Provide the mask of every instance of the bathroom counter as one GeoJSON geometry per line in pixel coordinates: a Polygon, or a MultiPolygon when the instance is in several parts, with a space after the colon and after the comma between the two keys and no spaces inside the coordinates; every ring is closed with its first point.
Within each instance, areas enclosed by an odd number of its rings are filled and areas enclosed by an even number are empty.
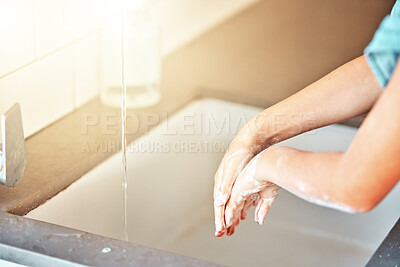
{"type": "MultiPolygon", "coordinates": [[[[279,1],[262,1],[211,30],[166,57],[163,62],[162,90],[163,94],[162,100],[157,106],[134,111],[139,119],[139,126],[128,121],[128,129],[138,126],[136,133],[128,135],[128,142],[137,139],[191,100],[204,96],[218,98],[261,107],[267,107],[286,97],[347,61],[359,55],[382,18],[390,9],[392,3],[376,4],[374,16],[367,12],[354,12],[360,6],[352,5],[337,18],[338,14],[316,16],[306,5],[291,1],[292,9],[297,12],[281,15],[279,1]],[[338,46],[335,40],[352,40],[350,47],[338,46]],[[346,31],[336,24],[348,21],[350,30],[346,31]],[[358,39],[354,39],[351,28],[357,29],[358,39]],[[317,33],[321,29],[331,38],[326,38],[317,33]],[[358,24],[368,29],[362,32],[358,31],[358,24]],[[301,20],[305,27],[294,27],[301,20]],[[271,36],[277,36],[272,41],[271,36]],[[329,53],[334,49],[336,53],[329,53]]],[[[87,265],[108,266],[117,264],[123,266],[214,266],[206,262],[149,248],[22,217],[30,211],[63,190],[90,170],[117,152],[120,141],[120,124],[104,129],[102,121],[107,116],[116,122],[120,115],[120,110],[103,106],[98,98],[93,100],[26,139],[27,166],[23,179],[13,188],[0,187],[0,244],[87,265]],[[104,147],[99,151],[99,144],[104,147]]],[[[345,122],[356,127],[362,122],[362,117],[345,122]]]]}
{"type": "Polygon", "coordinates": [[[370,260],[366,266],[368,267],[383,266],[399,266],[400,262],[400,218],[379,247],[370,260]]]}

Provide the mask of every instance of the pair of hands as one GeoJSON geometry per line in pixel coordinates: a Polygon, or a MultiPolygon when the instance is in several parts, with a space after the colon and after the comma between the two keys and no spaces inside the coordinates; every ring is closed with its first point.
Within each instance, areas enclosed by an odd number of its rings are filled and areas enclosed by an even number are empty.
{"type": "Polygon", "coordinates": [[[266,216],[273,202],[278,196],[279,187],[270,181],[269,176],[273,176],[272,172],[267,171],[273,169],[269,164],[273,164],[273,151],[275,147],[267,148],[272,144],[278,142],[278,138],[265,138],[259,130],[255,122],[251,120],[241,129],[229,147],[223,158],[215,175],[214,196],[215,225],[216,229],[215,234],[218,238],[226,235],[231,236],[234,232],[240,221],[246,218],[250,207],[256,206],[255,215],[255,221],[259,224],[263,224],[266,216]]]}

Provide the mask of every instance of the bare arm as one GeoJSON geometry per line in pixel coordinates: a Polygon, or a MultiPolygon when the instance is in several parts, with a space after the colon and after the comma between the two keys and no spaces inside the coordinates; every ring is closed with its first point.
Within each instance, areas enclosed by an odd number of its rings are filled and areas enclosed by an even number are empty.
{"type": "Polygon", "coordinates": [[[231,193],[232,187],[238,175],[252,158],[261,151],[273,144],[312,129],[342,121],[362,114],[370,109],[382,91],[369,68],[366,59],[362,56],[344,65],[292,96],[265,110],[250,120],[239,132],[231,144],[222,161],[215,176],[214,199],[216,230],[216,236],[222,236],[228,231],[232,235],[232,229],[228,229],[225,220],[225,206],[231,193]]]}
{"type": "Polygon", "coordinates": [[[231,198],[227,206],[228,221],[235,217],[241,198],[252,190],[262,190],[270,181],[303,198],[316,203],[351,212],[365,212],[370,210],[378,204],[398,182],[400,178],[400,78],[400,69],[398,65],[386,89],[360,128],[352,144],[346,152],[306,152],[284,147],[272,147],[262,152],[258,158],[249,163],[250,167],[245,169],[238,178],[234,186],[231,198]],[[253,167],[254,172],[250,173],[253,167]]]}
{"type": "MultiPolygon", "coordinates": [[[[272,135],[280,140],[287,139],[306,131],[339,122],[362,114],[368,111],[373,105],[382,92],[366,61],[365,57],[361,56],[349,62],[297,93],[258,114],[266,118],[261,126],[256,128],[259,132],[265,129],[268,134],[264,137],[268,139],[272,135]]],[[[260,142],[266,141],[261,138],[260,142]]]]}

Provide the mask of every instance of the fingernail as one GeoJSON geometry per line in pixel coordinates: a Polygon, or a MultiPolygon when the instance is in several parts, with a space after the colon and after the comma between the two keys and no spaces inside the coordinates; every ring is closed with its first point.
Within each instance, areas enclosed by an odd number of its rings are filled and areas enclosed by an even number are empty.
{"type": "Polygon", "coordinates": [[[263,225],[264,223],[264,219],[263,219],[264,217],[261,211],[262,211],[261,208],[260,208],[257,213],[256,216],[257,217],[256,220],[259,225],[263,225]]]}
{"type": "Polygon", "coordinates": [[[232,236],[234,234],[235,228],[233,227],[229,227],[231,228],[228,228],[227,232],[227,236],[232,236]]]}
{"type": "Polygon", "coordinates": [[[219,229],[221,230],[216,230],[215,232],[215,236],[218,237],[220,237],[224,235],[224,233],[225,229],[219,229]]]}
{"type": "Polygon", "coordinates": [[[245,220],[247,216],[248,212],[247,214],[247,211],[243,211],[245,212],[242,212],[241,216],[241,220],[245,220]]]}
{"type": "Polygon", "coordinates": [[[258,217],[257,222],[259,225],[263,225],[264,223],[264,218],[259,216],[258,217]]]}
{"type": "Polygon", "coordinates": [[[226,231],[226,229],[225,229],[221,231],[216,231],[215,234],[216,237],[220,237],[224,236],[224,235],[226,231]]]}

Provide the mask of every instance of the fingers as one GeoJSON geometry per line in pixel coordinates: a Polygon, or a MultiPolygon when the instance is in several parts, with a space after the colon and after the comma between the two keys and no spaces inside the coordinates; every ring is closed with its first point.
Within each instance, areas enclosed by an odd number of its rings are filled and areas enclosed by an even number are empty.
{"type": "Polygon", "coordinates": [[[256,206],[255,202],[259,199],[259,195],[257,194],[253,194],[243,203],[239,206],[235,214],[234,218],[236,218],[234,222],[231,226],[228,227],[227,231],[227,235],[230,236],[235,232],[235,228],[238,227],[239,224],[241,219],[243,220],[246,218],[248,211],[251,206],[256,206]]]}
{"type": "Polygon", "coordinates": [[[229,228],[228,226],[227,232],[227,236],[232,236],[234,234],[235,230],[235,226],[230,226],[229,228]]]}
{"type": "Polygon", "coordinates": [[[275,185],[270,183],[266,188],[258,193],[250,195],[237,209],[234,216],[233,215],[234,221],[230,226],[228,224],[226,231],[225,231],[227,236],[232,236],[235,232],[236,227],[239,225],[240,221],[245,219],[251,206],[256,206],[255,215],[255,221],[260,225],[264,224],[265,218],[272,205],[273,201],[277,198],[279,194],[278,190],[281,189],[275,185]]]}
{"type": "Polygon", "coordinates": [[[215,234],[218,238],[219,237],[223,236],[226,229],[225,214],[225,206],[230,196],[230,193],[237,176],[248,162],[252,156],[248,149],[242,148],[237,149],[231,148],[225,155],[219,167],[215,176],[214,195],[215,226],[216,229],[215,234]]]}
{"type": "Polygon", "coordinates": [[[233,185],[237,177],[244,167],[251,159],[252,155],[248,149],[242,149],[237,150],[231,149],[226,153],[219,167],[215,176],[215,191],[214,189],[215,205],[217,206],[221,206],[225,205],[228,199],[233,185]]]}
{"type": "Polygon", "coordinates": [[[227,236],[232,236],[235,232],[235,228],[239,225],[240,221],[238,218],[233,225],[227,228],[227,236]]]}
{"type": "Polygon", "coordinates": [[[241,203],[237,205],[235,205],[230,208],[226,207],[225,216],[226,226],[229,227],[233,225],[236,221],[240,219],[241,212],[244,206],[244,202],[241,203]]]}
{"type": "Polygon", "coordinates": [[[248,214],[250,207],[255,206],[256,206],[255,202],[259,199],[259,194],[253,194],[247,199],[241,212],[240,220],[245,220],[248,214]]]}
{"type": "Polygon", "coordinates": [[[225,223],[224,212],[224,208],[223,206],[219,207],[218,206],[214,206],[215,218],[215,236],[218,237],[222,237],[225,233],[225,223]]]}
{"type": "Polygon", "coordinates": [[[258,204],[256,208],[255,215],[255,220],[258,224],[263,225],[265,220],[265,218],[271,206],[274,199],[261,199],[258,204]]]}
{"type": "Polygon", "coordinates": [[[241,216],[241,214],[237,211],[241,211],[240,206],[244,204],[245,200],[254,194],[264,189],[267,185],[267,183],[262,183],[255,179],[255,172],[257,164],[257,160],[260,154],[251,160],[251,161],[246,167],[240,174],[236,180],[234,186],[232,190],[230,199],[226,206],[225,214],[225,218],[226,226],[230,227],[237,218],[236,216],[241,216]]]}
{"type": "Polygon", "coordinates": [[[225,199],[221,200],[222,199],[215,199],[214,204],[215,227],[215,236],[217,237],[221,237],[224,235],[226,231],[225,226],[226,226],[225,221],[225,204],[223,204],[223,201],[225,201],[225,199]]]}
{"type": "Polygon", "coordinates": [[[267,214],[270,209],[273,202],[278,196],[279,194],[278,189],[279,191],[279,187],[273,184],[272,184],[259,193],[260,197],[260,201],[258,203],[256,207],[255,214],[255,220],[258,224],[263,225],[267,214]]]}

